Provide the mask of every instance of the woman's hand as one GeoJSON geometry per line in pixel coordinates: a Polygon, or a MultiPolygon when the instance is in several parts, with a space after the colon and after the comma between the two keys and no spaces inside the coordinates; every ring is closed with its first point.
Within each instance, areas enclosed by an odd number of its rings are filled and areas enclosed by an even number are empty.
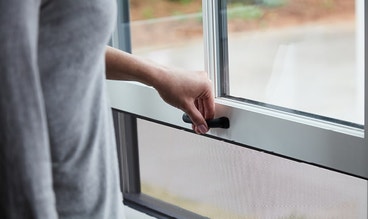
{"type": "Polygon", "coordinates": [[[186,71],[166,68],[162,76],[162,80],[154,85],[155,89],[159,92],[160,96],[169,104],[180,109],[189,115],[193,123],[193,130],[199,134],[204,134],[209,130],[205,120],[214,118],[215,107],[211,81],[209,80],[206,72],[200,71],[186,71]]]}

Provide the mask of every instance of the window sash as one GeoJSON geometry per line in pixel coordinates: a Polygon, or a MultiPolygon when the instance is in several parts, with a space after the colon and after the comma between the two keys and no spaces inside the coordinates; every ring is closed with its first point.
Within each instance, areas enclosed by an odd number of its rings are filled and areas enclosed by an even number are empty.
{"type": "MultiPolygon", "coordinates": [[[[237,102],[221,97],[226,89],[221,81],[227,80],[220,73],[226,65],[226,58],[219,42],[225,40],[219,36],[219,16],[218,12],[223,6],[221,2],[203,0],[203,13],[206,69],[214,83],[216,99],[216,116],[227,116],[230,120],[230,129],[226,130],[218,129],[212,129],[207,136],[281,156],[330,169],[366,179],[368,178],[368,151],[367,128],[361,129],[293,114],[250,104],[237,102]]],[[[166,104],[153,89],[138,83],[115,81],[108,81],[108,87],[112,107],[121,111],[130,113],[143,118],[179,128],[191,129],[190,125],[186,124],[181,120],[182,112],[166,104]]],[[[367,105],[367,86],[365,86],[365,124],[368,124],[367,105]]],[[[357,5],[358,11],[367,20],[365,12],[367,6],[357,5]]],[[[364,62],[368,61],[364,49],[364,62]]],[[[365,85],[367,85],[367,77],[365,77],[365,85]]],[[[366,21],[363,26],[366,27],[366,21]]],[[[363,40],[365,43],[365,35],[363,40]]]]}
{"type": "MultiPolygon", "coordinates": [[[[228,81],[228,73],[227,37],[226,18],[226,1],[207,1],[203,0],[204,16],[204,28],[206,48],[205,54],[206,66],[211,78],[214,82],[216,101],[220,108],[223,108],[223,114],[228,114],[237,119],[236,123],[232,122],[231,133],[225,133],[217,132],[217,137],[225,138],[229,140],[286,156],[334,169],[351,174],[361,176],[367,178],[368,174],[368,163],[366,158],[368,151],[367,128],[353,127],[306,116],[241,102],[234,101],[225,97],[229,92],[228,81]]],[[[365,12],[366,6],[363,1],[358,0],[356,6],[358,21],[357,23],[358,27],[364,26],[364,29],[358,28],[358,42],[365,47],[365,36],[364,31],[367,18],[365,12]],[[360,37],[364,34],[364,38],[360,37]]],[[[363,64],[365,57],[365,49],[358,54],[361,71],[366,71],[363,64]]],[[[367,77],[365,77],[365,124],[367,124],[367,89],[367,77]]]]}

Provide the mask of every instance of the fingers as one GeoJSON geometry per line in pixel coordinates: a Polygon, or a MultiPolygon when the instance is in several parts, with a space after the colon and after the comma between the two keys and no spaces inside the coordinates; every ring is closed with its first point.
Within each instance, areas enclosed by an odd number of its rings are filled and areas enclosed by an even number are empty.
{"type": "Polygon", "coordinates": [[[203,113],[201,110],[202,115],[204,115],[205,119],[212,119],[214,118],[215,110],[215,104],[214,99],[211,92],[211,96],[208,98],[202,100],[202,105],[203,113]]]}
{"type": "Polygon", "coordinates": [[[214,100],[211,95],[210,97],[206,98],[196,99],[193,104],[189,104],[189,106],[185,111],[191,119],[193,123],[192,127],[195,132],[199,134],[205,134],[209,129],[206,122],[207,119],[212,119],[214,116],[215,107],[214,100]]]}
{"type": "Polygon", "coordinates": [[[204,111],[204,108],[202,99],[200,99],[196,102],[198,102],[197,110],[198,108],[198,110],[204,118],[205,120],[206,118],[204,111]]]}
{"type": "MultiPolygon", "coordinates": [[[[185,111],[191,119],[193,124],[193,126],[192,127],[195,132],[199,134],[204,134],[208,132],[208,128],[205,119],[202,114],[195,105],[197,104],[193,103],[185,110],[185,111]]],[[[198,103],[198,106],[203,104],[198,103]]]]}

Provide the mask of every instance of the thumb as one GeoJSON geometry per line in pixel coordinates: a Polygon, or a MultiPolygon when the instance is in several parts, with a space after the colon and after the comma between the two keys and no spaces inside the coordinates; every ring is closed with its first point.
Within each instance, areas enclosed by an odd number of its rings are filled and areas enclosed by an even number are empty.
{"type": "Polygon", "coordinates": [[[186,111],[187,114],[190,118],[193,124],[193,128],[196,133],[200,134],[204,134],[208,132],[208,127],[206,122],[203,116],[200,112],[195,106],[196,105],[192,104],[191,105],[186,111]]]}

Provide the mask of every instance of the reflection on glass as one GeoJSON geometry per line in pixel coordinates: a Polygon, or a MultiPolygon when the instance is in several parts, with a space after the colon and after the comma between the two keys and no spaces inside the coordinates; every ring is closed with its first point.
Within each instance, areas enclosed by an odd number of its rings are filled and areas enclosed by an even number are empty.
{"type": "Polygon", "coordinates": [[[196,135],[142,120],[138,120],[138,132],[141,184],[143,193],[213,219],[238,219],[259,218],[282,219],[332,218],[367,219],[367,181],[305,164],[288,160],[220,141],[196,135]]]}
{"type": "Polygon", "coordinates": [[[229,0],[227,6],[229,61],[229,87],[231,96],[243,98],[297,110],[359,124],[364,124],[364,73],[363,69],[364,41],[363,36],[364,24],[360,21],[364,20],[363,7],[364,0],[229,0]]]}
{"type": "Polygon", "coordinates": [[[204,70],[204,52],[202,24],[202,8],[201,1],[193,0],[132,0],[130,1],[132,50],[133,54],[136,54],[165,65],[188,69],[189,70],[204,70]]]}

